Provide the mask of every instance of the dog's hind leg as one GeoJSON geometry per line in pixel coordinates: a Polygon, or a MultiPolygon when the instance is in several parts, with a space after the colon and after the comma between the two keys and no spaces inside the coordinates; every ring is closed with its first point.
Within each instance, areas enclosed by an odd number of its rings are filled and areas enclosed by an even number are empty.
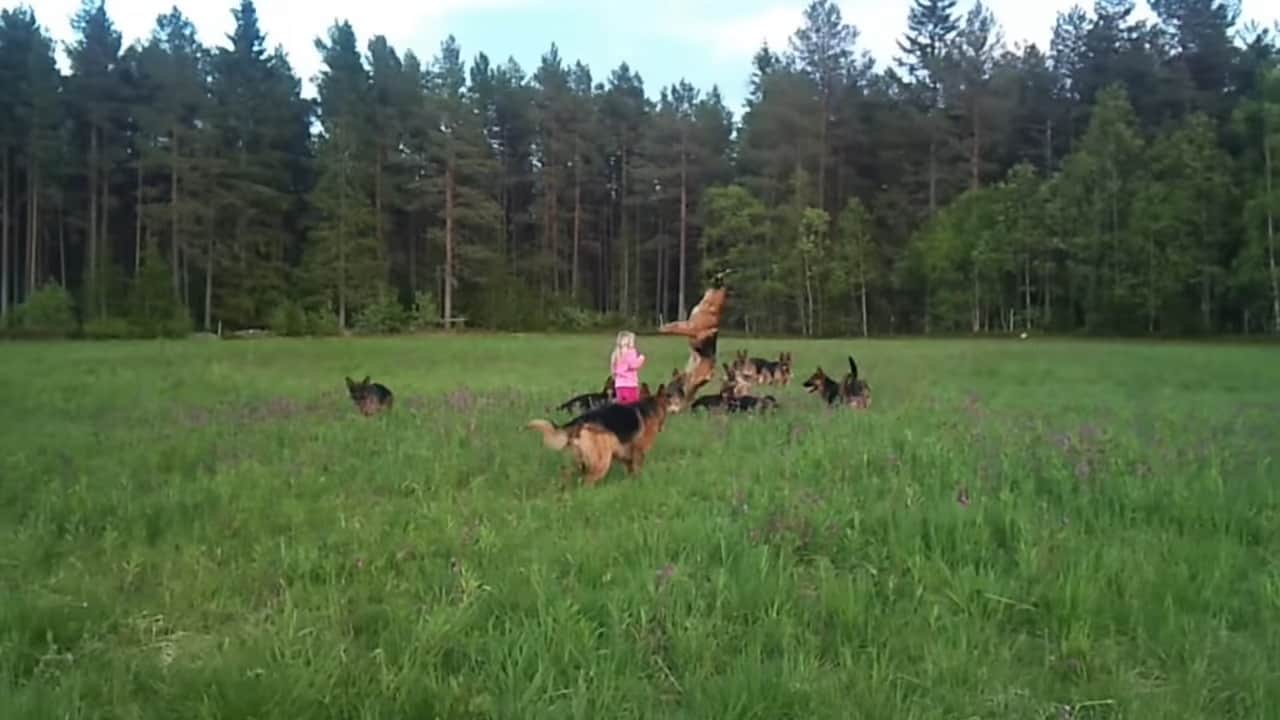
{"type": "Polygon", "coordinates": [[[600,432],[585,432],[580,435],[576,446],[584,471],[584,483],[588,486],[595,486],[607,473],[610,467],[613,453],[607,438],[600,432]]]}

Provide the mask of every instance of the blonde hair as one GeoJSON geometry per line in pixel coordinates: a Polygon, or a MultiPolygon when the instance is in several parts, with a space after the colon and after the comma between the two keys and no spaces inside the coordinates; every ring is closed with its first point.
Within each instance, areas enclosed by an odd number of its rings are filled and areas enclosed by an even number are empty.
{"type": "Polygon", "coordinates": [[[610,363],[611,367],[616,361],[622,351],[626,348],[634,348],[635,344],[635,334],[630,331],[623,330],[616,335],[615,346],[610,357],[610,363]]]}

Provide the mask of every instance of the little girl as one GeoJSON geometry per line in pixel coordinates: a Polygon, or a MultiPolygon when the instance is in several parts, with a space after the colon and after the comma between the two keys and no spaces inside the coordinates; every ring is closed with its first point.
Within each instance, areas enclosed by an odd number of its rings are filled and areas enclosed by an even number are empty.
{"type": "Polygon", "coordinates": [[[617,336],[615,346],[610,358],[611,370],[614,381],[617,402],[624,404],[636,403],[639,399],[639,385],[638,372],[645,362],[645,356],[638,353],[635,347],[635,334],[628,331],[620,331],[617,336]]]}

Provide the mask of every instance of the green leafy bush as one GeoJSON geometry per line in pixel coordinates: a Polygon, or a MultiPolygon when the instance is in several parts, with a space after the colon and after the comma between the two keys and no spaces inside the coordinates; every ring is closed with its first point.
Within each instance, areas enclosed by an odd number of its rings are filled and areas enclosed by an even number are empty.
{"type": "Polygon", "coordinates": [[[23,304],[15,308],[9,320],[8,334],[15,337],[42,338],[67,337],[72,335],[78,330],[73,298],[64,288],[56,284],[48,284],[36,290],[23,304]]]}
{"type": "Polygon", "coordinates": [[[352,327],[358,334],[389,334],[402,332],[409,323],[409,315],[404,308],[389,292],[381,299],[364,306],[358,310],[353,319],[352,327]]]}
{"type": "Polygon", "coordinates": [[[140,333],[131,325],[127,319],[116,316],[102,316],[90,320],[84,323],[82,333],[85,338],[101,340],[118,339],[125,339],[139,337],[140,333]]]}

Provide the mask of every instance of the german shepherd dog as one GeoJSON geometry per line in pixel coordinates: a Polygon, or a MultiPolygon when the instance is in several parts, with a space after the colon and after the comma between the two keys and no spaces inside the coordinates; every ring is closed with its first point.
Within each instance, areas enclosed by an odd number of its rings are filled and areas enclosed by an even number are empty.
{"type": "Polygon", "coordinates": [[[562,425],[539,419],[528,422],[527,427],[540,433],[545,447],[554,450],[570,448],[583,474],[586,486],[594,486],[608,473],[614,459],[622,461],[628,473],[633,474],[641,469],[647,452],[651,449],[666,420],[674,399],[666,385],[660,385],[656,393],[650,394],[634,404],[608,404],[591,410],[562,425]]]}
{"type": "Polygon", "coordinates": [[[345,377],[346,383],[350,397],[362,415],[368,417],[391,408],[393,403],[393,394],[387,387],[379,383],[370,383],[371,378],[367,376],[358,383],[354,381],[349,377],[345,377]]]}
{"type": "Polygon", "coordinates": [[[741,350],[736,354],[734,365],[736,372],[746,377],[750,381],[758,384],[777,385],[788,385],[792,378],[792,358],[790,353],[780,353],[778,360],[774,361],[758,357],[749,357],[746,350],[741,350]]]}
{"type": "Polygon", "coordinates": [[[727,297],[727,291],[723,280],[731,271],[726,269],[715,273],[711,280],[711,286],[693,309],[687,320],[663,324],[658,328],[659,333],[687,336],[691,352],[678,388],[681,399],[680,408],[693,401],[698,389],[711,380],[715,373],[716,357],[719,325],[727,297]]]}
{"type": "Polygon", "coordinates": [[[727,362],[723,366],[725,373],[725,379],[717,395],[710,395],[699,398],[692,405],[692,411],[703,410],[714,412],[748,412],[756,410],[765,411],[777,408],[777,399],[770,395],[759,397],[750,395],[751,384],[740,374],[735,372],[727,362]]]}
{"type": "Polygon", "coordinates": [[[691,346],[705,340],[708,336],[717,332],[727,296],[727,289],[724,284],[724,279],[731,271],[723,270],[712,276],[711,287],[707,289],[697,305],[692,310],[687,320],[667,323],[659,327],[658,333],[682,335],[691,339],[691,346]]]}
{"type": "Polygon", "coordinates": [[[793,378],[793,358],[791,352],[781,352],[774,369],[773,376],[776,384],[788,386],[793,378]]]}
{"type": "Polygon", "coordinates": [[[852,407],[860,409],[868,409],[871,403],[871,390],[868,383],[859,377],[858,368],[852,356],[848,356],[850,372],[843,380],[841,387],[841,393],[846,403],[852,407]]]}
{"type": "Polygon", "coordinates": [[[803,384],[809,393],[818,395],[830,406],[838,402],[859,409],[867,409],[870,404],[870,389],[868,384],[858,377],[858,370],[854,359],[849,355],[850,373],[845,376],[841,382],[837,382],[827,375],[820,366],[803,384]]]}
{"type": "Polygon", "coordinates": [[[554,409],[558,411],[576,412],[581,413],[612,402],[617,398],[614,389],[614,379],[611,374],[604,383],[602,391],[585,393],[571,398],[554,409]]]}

